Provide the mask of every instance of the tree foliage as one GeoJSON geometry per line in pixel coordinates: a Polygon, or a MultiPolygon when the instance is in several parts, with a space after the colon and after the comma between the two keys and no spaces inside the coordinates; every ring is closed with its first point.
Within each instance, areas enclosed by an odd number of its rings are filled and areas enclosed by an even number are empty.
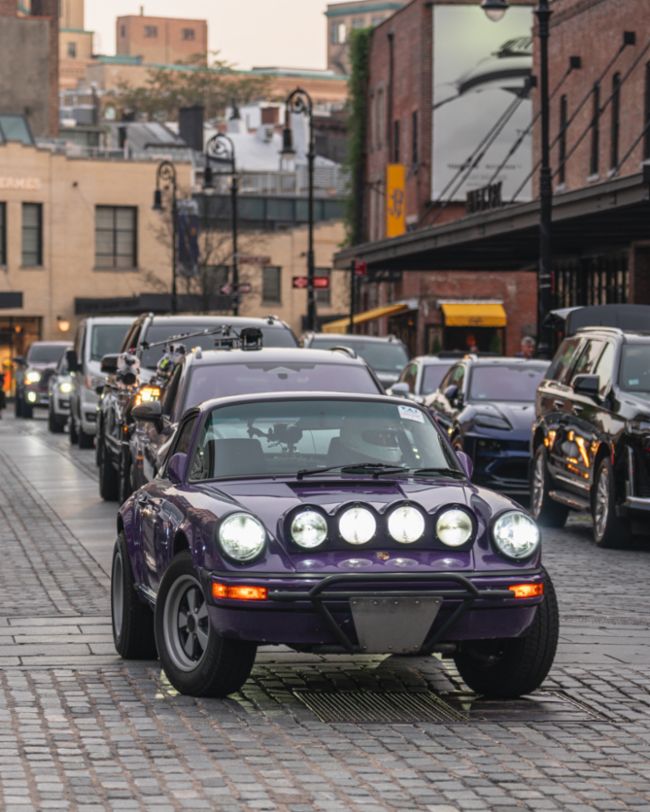
{"type": "Polygon", "coordinates": [[[227,106],[232,103],[243,104],[268,95],[269,77],[238,73],[231,64],[219,58],[218,53],[212,53],[207,66],[200,55],[189,59],[177,65],[152,68],[148,70],[145,84],[138,86],[123,81],[119,83],[114,95],[115,104],[122,110],[150,120],[177,120],[179,107],[203,105],[207,119],[223,116],[227,106]]]}
{"type": "Polygon", "coordinates": [[[372,28],[352,30],[350,40],[350,49],[351,71],[348,86],[348,148],[347,167],[350,180],[346,205],[346,231],[347,243],[353,245],[363,241],[364,223],[363,210],[365,198],[365,175],[368,98],[369,58],[372,28]]]}

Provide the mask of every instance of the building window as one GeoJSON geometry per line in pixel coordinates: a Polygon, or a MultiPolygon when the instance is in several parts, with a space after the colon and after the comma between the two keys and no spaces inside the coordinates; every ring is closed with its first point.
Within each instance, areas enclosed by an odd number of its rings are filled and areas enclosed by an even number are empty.
{"type": "Polygon", "coordinates": [[[412,116],[412,164],[416,166],[419,162],[419,143],[418,120],[418,111],[413,111],[412,116]]]}
{"type": "Polygon", "coordinates": [[[315,276],[321,278],[327,278],[329,281],[329,286],[326,288],[315,288],[315,295],[316,303],[323,306],[331,306],[331,268],[315,268],[315,276]]]}
{"type": "Polygon", "coordinates": [[[158,30],[157,26],[151,25],[144,25],[144,38],[157,38],[158,34],[158,30]]]}
{"type": "Polygon", "coordinates": [[[378,25],[382,23],[385,18],[384,16],[380,15],[373,15],[371,19],[371,23],[372,27],[376,27],[378,25]]]}
{"type": "Polygon", "coordinates": [[[560,184],[564,184],[566,179],[566,139],[568,120],[568,103],[566,95],[562,95],[560,99],[559,125],[558,146],[558,179],[560,184]]]}
{"type": "Polygon", "coordinates": [[[22,203],[22,265],[25,267],[36,267],[41,266],[43,261],[42,246],[42,204],[28,203],[22,203]]]}
{"type": "Polygon", "coordinates": [[[599,168],[600,112],[600,88],[599,83],[595,83],[592,92],[592,108],[591,131],[591,143],[589,172],[590,176],[597,176],[599,172],[599,168]]]}
{"type": "Polygon", "coordinates": [[[125,38],[127,34],[127,32],[126,25],[121,25],[120,28],[120,36],[123,38],[125,38]]]}
{"type": "Polygon", "coordinates": [[[620,124],[620,108],[621,78],[620,73],[615,73],[612,79],[611,118],[610,153],[610,166],[612,170],[618,166],[619,158],[620,124]]]}
{"type": "Polygon", "coordinates": [[[67,42],[67,56],[72,59],[76,59],[77,55],[77,46],[76,42],[67,42]]]}
{"type": "Polygon", "coordinates": [[[6,251],[6,203],[2,202],[0,204],[0,266],[4,266],[7,262],[6,251]]]}
{"type": "Polygon", "coordinates": [[[365,19],[362,17],[354,17],[352,20],[352,29],[361,29],[365,27],[365,19]]]}
{"type": "Polygon", "coordinates": [[[400,124],[399,120],[395,120],[393,126],[393,154],[392,158],[394,163],[400,163],[400,124]]]}
{"type": "Polygon", "coordinates": [[[106,269],[132,269],[137,267],[137,207],[97,206],[95,212],[95,264],[97,268],[106,269]]]}
{"type": "Polygon", "coordinates": [[[196,38],[196,33],[195,29],[191,28],[182,28],[182,39],[185,41],[194,41],[196,38]]]}
{"type": "Polygon", "coordinates": [[[263,269],[263,275],[262,298],[263,303],[272,303],[277,304],[281,303],[281,268],[273,266],[265,266],[263,269]]]}
{"type": "Polygon", "coordinates": [[[384,100],[385,102],[384,89],[379,87],[376,94],[375,113],[375,145],[377,149],[381,149],[383,146],[385,122],[384,118],[385,114],[384,109],[385,107],[384,100]]]}
{"type": "Polygon", "coordinates": [[[650,160],[650,62],[647,62],[645,68],[644,106],[644,137],[643,156],[644,160],[650,160]]]}
{"type": "Polygon", "coordinates": [[[345,23],[337,23],[336,26],[336,37],[335,44],[345,44],[347,40],[347,31],[345,23]]]}

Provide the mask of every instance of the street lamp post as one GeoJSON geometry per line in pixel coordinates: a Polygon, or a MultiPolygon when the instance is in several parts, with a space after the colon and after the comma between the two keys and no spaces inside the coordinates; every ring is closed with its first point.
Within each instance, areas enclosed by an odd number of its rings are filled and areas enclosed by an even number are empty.
{"type": "Polygon", "coordinates": [[[177,290],[177,175],[175,165],[170,161],[164,160],[157,167],[153,209],[160,212],[164,212],[163,197],[163,191],[171,191],[172,244],[172,284],[170,312],[175,315],[178,311],[177,290]]]}
{"type": "Polygon", "coordinates": [[[312,331],[316,330],[316,303],[314,283],[315,272],[314,235],[314,180],[315,158],[315,142],[312,99],[308,92],[299,87],[290,93],[285,102],[285,125],[283,133],[283,143],[282,156],[294,155],[293,136],[291,128],[291,114],[306,114],[308,118],[308,147],[307,152],[308,174],[308,237],[307,260],[307,330],[312,331]]]}
{"type": "Polygon", "coordinates": [[[231,217],[232,239],[232,312],[234,316],[239,316],[239,268],[238,245],[238,204],[239,182],[236,167],[235,147],[231,138],[224,133],[217,133],[206,143],[206,163],[204,173],[204,189],[212,188],[214,175],[209,161],[212,161],[230,164],[231,186],[231,217]]]}
{"type": "MultiPolygon", "coordinates": [[[[553,307],[552,246],[552,175],[550,163],[550,109],[548,47],[551,11],[549,0],[539,0],[534,11],[537,21],[540,61],[540,145],[541,149],[539,177],[540,212],[539,251],[537,282],[537,354],[541,357],[549,357],[551,349],[551,332],[545,321],[547,314],[553,307]]],[[[507,0],[483,0],[481,6],[489,18],[496,22],[502,18],[509,6],[507,0]]]]}

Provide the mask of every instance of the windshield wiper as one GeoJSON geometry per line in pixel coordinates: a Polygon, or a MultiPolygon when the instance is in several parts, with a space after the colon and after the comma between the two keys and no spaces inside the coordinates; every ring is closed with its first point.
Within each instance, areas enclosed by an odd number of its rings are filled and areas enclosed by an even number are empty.
{"type": "Polygon", "coordinates": [[[409,467],[382,463],[359,463],[357,464],[346,464],[310,469],[302,469],[297,472],[296,478],[300,480],[306,476],[316,475],[328,472],[339,471],[342,473],[370,473],[375,479],[384,474],[407,473],[409,467]]]}
{"type": "Polygon", "coordinates": [[[410,469],[410,474],[416,476],[439,475],[437,474],[448,476],[452,478],[466,478],[465,473],[459,470],[439,467],[423,467],[425,468],[410,469]]]}

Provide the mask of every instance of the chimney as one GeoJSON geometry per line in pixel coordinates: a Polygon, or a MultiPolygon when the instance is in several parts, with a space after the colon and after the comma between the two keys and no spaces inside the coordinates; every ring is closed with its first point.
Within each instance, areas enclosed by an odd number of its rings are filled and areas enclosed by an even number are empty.
{"type": "Polygon", "coordinates": [[[144,6],[142,5],[140,5],[139,10],[140,16],[144,16],[144,6]]]}
{"type": "Polygon", "coordinates": [[[202,152],[204,147],[204,108],[200,104],[188,107],[183,107],[179,109],[179,135],[189,148],[202,152]]]}

